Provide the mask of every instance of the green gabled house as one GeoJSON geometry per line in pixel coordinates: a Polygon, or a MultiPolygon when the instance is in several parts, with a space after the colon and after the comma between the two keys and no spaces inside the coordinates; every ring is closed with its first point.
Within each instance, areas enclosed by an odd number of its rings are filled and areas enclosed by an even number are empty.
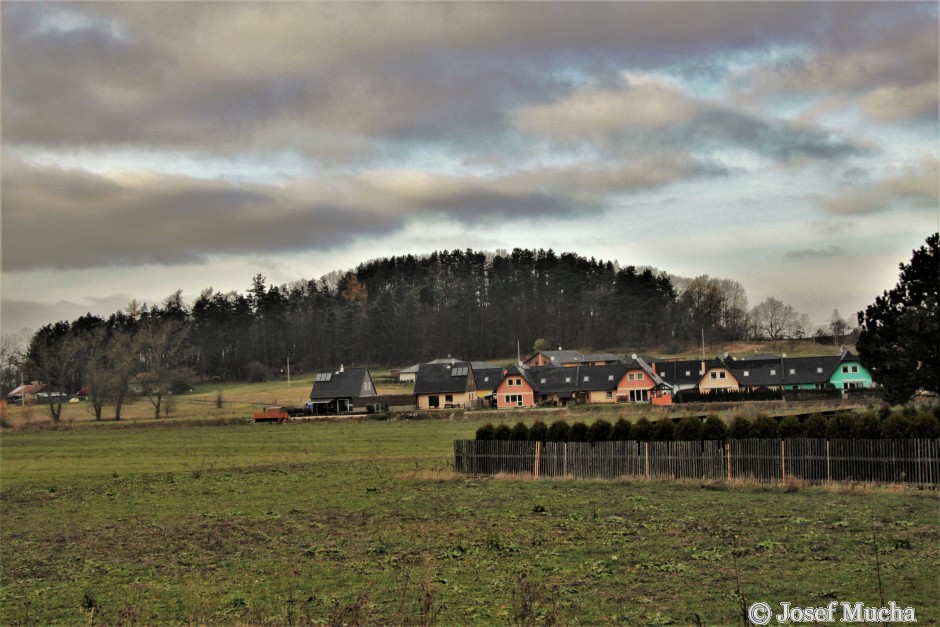
{"type": "Polygon", "coordinates": [[[762,356],[737,360],[725,360],[743,390],[748,391],[771,390],[806,390],[864,388],[871,388],[873,384],[870,374],[861,364],[856,356],[846,350],[837,355],[809,357],[762,356]]]}
{"type": "Polygon", "coordinates": [[[834,370],[829,379],[833,386],[839,389],[862,388],[869,388],[873,387],[873,381],[871,375],[862,365],[857,357],[849,351],[843,351],[840,356],[838,365],[834,370]]]}

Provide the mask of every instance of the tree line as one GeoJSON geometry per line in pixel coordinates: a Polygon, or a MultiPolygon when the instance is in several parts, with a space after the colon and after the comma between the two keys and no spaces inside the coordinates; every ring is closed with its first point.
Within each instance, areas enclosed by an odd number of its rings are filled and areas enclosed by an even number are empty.
{"type": "Polygon", "coordinates": [[[17,378],[42,381],[50,388],[71,394],[85,387],[99,414],[99,403],[112,403],[119,419],[121,403],[133,385],[150,396],[156,414],[166,410],[170,392],[191,377],[226,380],[258,380],[292,367],[295,373],[342,363],[402,366],[446,355],[472,360],[515,354],[519,345],[526,351],[539,339],[553,347],[648,349],[654,347],[673,353],[701,344],[740,339],[804,337],[809,319],[774,297],[749,308],[744,288],[735,281],[704,276],[684,280],[659,271],[546,250],[515,249],[511,252],[441,251],[424,256],[408,255],[370,260],[349,271],[282,285],[269,284],[265,276],[256,275],[246,293],[205,290],[189,304],[178,290],[158,305],[131,304],[105,318],[89,314],[72,321],[45,325],[31,337],[25,354],[15,366],[4,348],[3,384],[8,391],[17,378]]]}

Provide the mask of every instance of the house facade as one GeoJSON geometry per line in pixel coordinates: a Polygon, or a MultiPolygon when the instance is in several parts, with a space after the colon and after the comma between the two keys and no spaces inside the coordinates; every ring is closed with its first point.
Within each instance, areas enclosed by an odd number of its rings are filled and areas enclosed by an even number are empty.
{"type": "Polygon", "coordinates": [[[618,383],[616,393],[618,403],[651,403],[657,405],[672,405],[672,387],[657,374],[655,362],[649,363],[644,359],[634,355],[631,361],[625,365],[625,372],[618,383]]]}
{"type": "Polygon", "coordinates": [[[341,365],[338,369],[317,371],[306,408],[308,415],[330,415],[366,411],[369,405],[375,405],[378,400],[376,389],[370,373],[367,368],[345,368],[341,365]]]}
{"type": "Polygon", "coordinates": [[[454,363],[437,363],[421,364],[417,374],[414,391],[417,408],[421,410],[446,409],[470,409],[479,405],[476,381],[472,365],[468,362],[456,362],[454,363]]]}

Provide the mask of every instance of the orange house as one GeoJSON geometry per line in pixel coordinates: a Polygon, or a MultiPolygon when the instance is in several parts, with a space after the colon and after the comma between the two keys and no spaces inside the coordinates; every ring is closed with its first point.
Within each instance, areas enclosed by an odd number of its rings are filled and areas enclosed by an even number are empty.
{"type": "Polygon", "coordinates": [[[525,368],[520,366],[512,366],[507,371],[495,391],[496,407],[500,409],[509,409],[535,406],[535,387],[530,380],[525,368]]]}
{"type": "Polygon", "coordinates": [[[627,365],[627,369],[617,385],[617,402],[650,403],[657,405],[672,405],[672,388],[658,376],[655,370],[655,363],[651,365],[646,363],[643,359],[633,355],[633,360],[627,365]]]}

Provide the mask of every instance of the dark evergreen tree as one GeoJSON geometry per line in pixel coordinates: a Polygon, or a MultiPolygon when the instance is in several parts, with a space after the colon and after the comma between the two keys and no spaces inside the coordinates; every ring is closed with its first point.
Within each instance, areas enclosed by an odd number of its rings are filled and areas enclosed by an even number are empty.
{"type": "Polygon", "coordinates": [[[940,254],[938,250],[939,234],[935,233],[927,238],[926,245],[914,251],[910,264],[900,264],[900,278],[896,287],[876,298],[874,303],[858,314],[860,329],[857,348],[861,362],[869,371],[874,379],[885,387],[886,399],[895,403],[905,403],[920,389],[940,394],[940,254]]]}

